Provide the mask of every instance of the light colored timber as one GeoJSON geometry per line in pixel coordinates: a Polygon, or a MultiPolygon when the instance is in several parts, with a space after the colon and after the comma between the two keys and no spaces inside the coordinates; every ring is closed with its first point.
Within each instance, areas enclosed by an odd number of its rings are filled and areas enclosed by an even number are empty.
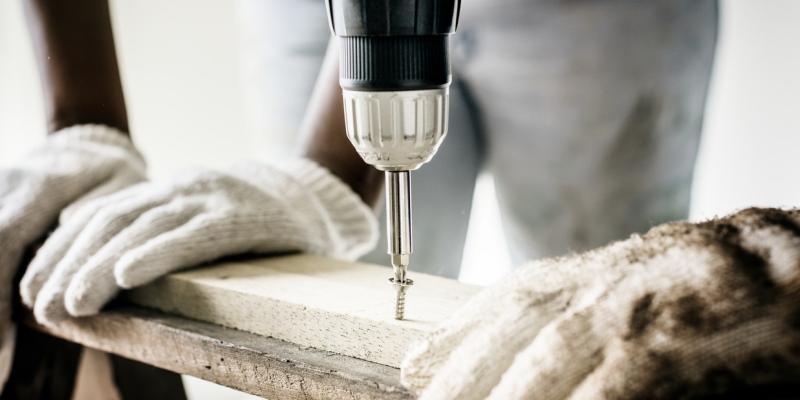
{"type": "Polygon", "coordinates": [[[97,316],[68,320],[55,327],[47,327],[36,324],[30,314],[26,316],[25,323],[44,332],[88,347],[115,354],[171,371],[190,375],[252,394],[272,399],[356,399],[360,400],[381,399],[410,399],[411,395],[400,386],[398,369],[325,351],[317,350],[275,339],[132,306],[123,306],[102,312],[97,316]]]}
{"type": "Polygon", "coordinates": [[[407,293],[406,320],[394,321],[395,290],[387,281],[392,269],[374,265],[341,261],[310,255],[292,255],[255,260],[233,261],[172,274],[144,287],[132,291],[127,295],[129,300],[139,305],[155,308],[166,312],[287,341],[297,344],[395,367],[399,365],[408,346],[432,330],[477,292],[477,287],[459,283],[453,280],[411,272],[409,276],[416,282],[407,293]]]}

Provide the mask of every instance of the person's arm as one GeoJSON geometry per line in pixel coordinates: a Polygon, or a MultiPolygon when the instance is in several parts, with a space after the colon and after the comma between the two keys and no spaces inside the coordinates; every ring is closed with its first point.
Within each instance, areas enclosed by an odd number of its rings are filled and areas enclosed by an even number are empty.
{"type": "Polygon", "coordinates": [[[334,38],[330,43],[306,113],[301,133],[304,139],[303,155],[329,170],[342,180],[368,204],[374,207],[378,200],[383,186],[383,173],[363,161],[346,137],[342,95],[339,84],[338,53],[334,38]]]}
{"type": "Polygon", "coordinates": [[[69,126],[80,124],[103,124],[127,133],[129,127],[116,56],[107,0],[74,0],[70,1],[48,0],[25,0],[26,15],[33,42],[44,93],[48,132],[52,133],[69,126]]]}

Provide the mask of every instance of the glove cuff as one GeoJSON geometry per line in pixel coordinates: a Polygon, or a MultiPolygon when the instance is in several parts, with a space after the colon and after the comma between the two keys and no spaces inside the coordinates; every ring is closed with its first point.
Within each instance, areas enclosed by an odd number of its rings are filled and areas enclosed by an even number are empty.
{"type": "Polygon", "coordinates": [[[326,224],[332,247],[331,255],[342,258],[353,260],[365,254],[374,248],[378,239],[378,223],[374,211],[364,203],[358,195],[354,192],[341,180],[323,167],[308,159],[291,160],[286,166],[285,171],[317,198],[326,224]]]}
{"type": "Polygon", "coordinates": [[[80,124],[61,129],[55,132],[48,137],[48,142],[56,144],[62,144],[66,145],[77,142],[88,142],[103,145],[109,145],[123,149],[133,155],[144,163],[144,158],[135,147],[129,136],[124,133],[120,130],[112,127],[100,124],[80,124]]]}

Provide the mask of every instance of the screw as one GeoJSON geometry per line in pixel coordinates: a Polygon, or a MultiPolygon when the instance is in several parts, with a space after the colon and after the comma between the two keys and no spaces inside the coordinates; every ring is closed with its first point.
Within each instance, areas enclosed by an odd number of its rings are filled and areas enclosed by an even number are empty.
{"type": "Polygon", "coordinates": [[[413,285],[413,280],[407,279],[401,282],[396,281],[394,277],[389,278],[389,282],[395,286],[396,290],[396,296],[395,319],[398,320],[404,320],[405,304],[405,292],[409,286],[413,285]]]}

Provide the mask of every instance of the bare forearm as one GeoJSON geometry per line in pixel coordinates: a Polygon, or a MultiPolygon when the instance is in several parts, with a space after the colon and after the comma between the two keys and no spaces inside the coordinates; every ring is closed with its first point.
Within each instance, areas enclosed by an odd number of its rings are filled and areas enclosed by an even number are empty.
{"type": "Polygon", "coordinates": [[[74,124],[93,123],[104,124],[128,133],[128,121],[118,67],[107,0],[25,0],[27,20],[33,41],[44,93],[44,99],[49,133],[74,124]]]}
{"type": "Polygon", "coordinates": [[[305,156],[328,169],[348,185],[368,204],[373,206],[377,203],[383,184],[383,174],[363,161],[346,137],[341,89],[338,83],[338,60],[335,46],[333,42],[329,47],[308,108],[302,130],[304,141],[303,151],[305,156]]]}

